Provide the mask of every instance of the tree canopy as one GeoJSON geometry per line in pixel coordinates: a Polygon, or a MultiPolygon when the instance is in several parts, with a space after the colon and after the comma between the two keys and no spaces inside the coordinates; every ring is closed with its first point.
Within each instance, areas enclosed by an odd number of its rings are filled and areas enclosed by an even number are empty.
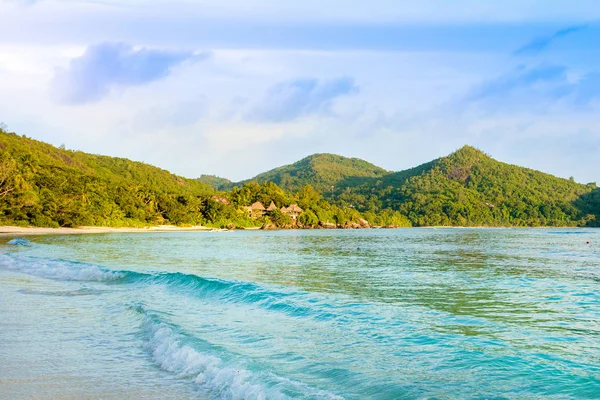
{"type": "Polygon", "coordinates": [[[301,203],[306,215],[299,219],[301,226],[316,227],[320,222],[340,224],[359,221],[363,216],[356,210],[329,204],[310,186],[302,187],[296,192],[285,191],[273,182],[249,182],[226,192],[218,191],[207,184],[194,179],[187,179],[150,165],[125,159],[89,154],[57,147],[22,136],[0,130],[0,225],[68,226],[138,226],[162,224],[251,227],[259,227],[269,222],[279,226],[299,226],[278,209],[293,203],[301,203]],[[261,216],[249,215],[244,208],[257,201],[267,205],[274,202],[278,210],[261,216]]]}
{"type": "Polygon", "coordinates": [[[0,129],[0,225],[68,226],[137,226],[162,224],[251,227],[273,224],[280,227],[365,226],[600,226],[600,192],[594,183],[585,185],[532,170],[499,162],[467,145],[452,154],[406,171],[389,172],[365,161],[327,154],[313,155],[293,164],[259,175],[260,179],[234,184],[222,178],[206,176],[201,180],[184,178],[150,165],[121,158],[96,155],[60,148],[0,129]],[[273,202],[277,210],[257,215],[247,211],[247,206],[259,201],[266,207],[273,202]],[[303,211],[295,220],[280,209],[296,202],[303,211]],[[228,190],[218,190],[212,186],[229,186],[228,190]]]}

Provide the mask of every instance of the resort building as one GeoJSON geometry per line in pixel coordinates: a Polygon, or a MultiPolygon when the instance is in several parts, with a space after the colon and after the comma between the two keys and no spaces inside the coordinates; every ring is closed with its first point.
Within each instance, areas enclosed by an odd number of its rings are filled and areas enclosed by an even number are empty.
{"type": "Polygon", "coordinates": [[[288,207],[283,207],[282,206],[281,211],[289,216],[293,219],[295,220],[303,211],[303,209],[299,207],[295,202],[288,207]]]}
{"type": "Polygon", "coordinates": [[[272,200],[269,206],[266,210],[267,212],[271,212],[277,209],[277,208],[274,202],[272,200]]]}
{"type": "MultiPolygon", "coordinates": [[[[270,204],[266,209],[262,203],[258,201],[249,206],[243,207],[251,218],[258,218],[263,216],[267,213],[277,210],[277,207],[272,200],[270,204]]],[[[303,211],[295,202],[288,207],[281,207],[280,211],[295,220],[303,211]]]]}
{"type": "Polygon", "coordinates": [[[244,207],[244,209],[248,212],[249,216],[253,218],[257,218],[263,216],[266,210],[263,204],[262,203],[257,201],[250,206],[244,207]]]}

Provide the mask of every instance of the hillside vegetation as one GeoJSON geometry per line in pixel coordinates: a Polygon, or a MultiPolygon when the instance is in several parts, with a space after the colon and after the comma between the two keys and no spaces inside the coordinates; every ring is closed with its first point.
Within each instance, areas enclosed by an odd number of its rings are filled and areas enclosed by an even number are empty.
{"type": "Polygon", "coordinates": [[[212,175],[203,174],[196,180],[200,182],[208,185],[215,189],[229,188],[233,187],[232,182],[228,179],[212,175]]]}
{"type": "MultiPolygon", "coordinates": [[[[306,185],[310,185],[321,193],[331,193],[331,187],[336,187],[340,184],[347,185],[359,184],[363,178],[373,178],[382,177],[389,174],[389,172],[366,161],[355,158],[349,158],[332,154],[314,154],[290,165],[283,166],[260,174],[249,180],[261,183],[266,182],[273,182],[285,190],[294,192],[306,185]]],[[[237,184],[242,184],[248,181],[244,181],[237,184]]]]}
{"type": "Polygon", "coordinates": [[[59,149],[48,144],[14,134],[0,132],[0,164],[6,177],[1,184],[5,193],[0,204],[0,217],[3,223],[31,224],[41,226],[75,226],[82,225],[111,226],[155,224],[167,221],[192,224],[200,222],[189,210],[200,205],[198,196],[205,196],[212,192],[210,186],[174,175],[164,170],[142,163],[119,158],[87,154],[82,152],[59,149]]]}
{"type": "MultiPolygon", "coordinates": [[[[125,159],[90,154],[58,148],[42,142],[0,130],[0,225],[69,226],[138,226],[163,224],[250,227],[259,227],[267,224],[282,227],[354,226],[365,217],[355,209],[331,204],[308,184],[295,192],[285,191],[272,182],[258,183],[250,182],[227,192],[219,192],[206,183],[177,176],[159,168],[125,159]],[[297,223],[279,211],[255,218],[243,208],[259,200],[267,206],[272,200],[278,208],[297,202],[304,210],[297,223]]],[[[410,222],[398,212],[384,210],[376,215],[369,213],[369,223],[376,225],[410,226],[410,222]]]]}
{"type": "Polygon", "coordinates": [[[452,154],[412,169],[388,175],[380,179],[368,179],[355,186],[348,185],[338,196],[340,204],[353,203],[359,210],[376,212],[384,207],[398,210],[409,218],[415,226],[459,225],[463,226],[581,226],[597,224],[600,214],[596,183],[584,185],[537,171],[496,161],[479,150],[469,146],[465,146],[452,154]]]}
{"type": "Polygon", "coordinates": [[[319,154],[308,157],[296,163],[269,171],[254,178],[258,182],[271,181],[287,189],[293,189],[309,183],[323,196],[343,208],[353,208],[367,215],[376,215],[385,210],[397,211],[408,218],[413,226],[597,226],[600,221],[600,195],[594,183],[584,185],[537,171],[497,161],[475,148],[466,145],[447,157],[443,157],[408,170],[397,172],[388,172],[364,161],[327,154],[319,154]]]}
{"type": "Polygon", "coordinates": [[[250,181],[234,184],[225,179],[206,175],[199,179],[187,179],[144,163],[57,148],[48,144],[0,130],[0,224],[48,226],[132,226],[165,224],[251,227],[271,224],[280,227],[355,226],[359,225],[390,226],[598,226],[600,221],[600,192],[595,183],[585,185],[529,169],[497,161],[475,148],[466,146],[449,155],[405,171],[389,172],[365,161],[328,154],[316,154],[293,164],[269,171],[250,181]],[[257,200],[266,206],[274,202],[278,210],[257,217],[245,208],[257,200]],[[296,221],[279,209],[295,202],[304,210],[296,221]],[[216,189],[229,186],[227,191],[216,189]]]}

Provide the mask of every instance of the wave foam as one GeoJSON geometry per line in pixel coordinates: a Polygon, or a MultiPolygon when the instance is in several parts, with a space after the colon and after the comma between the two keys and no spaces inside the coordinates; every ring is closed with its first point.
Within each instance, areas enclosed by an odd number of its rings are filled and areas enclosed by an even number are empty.
{"type": "MultiPolygon", "coordinates": [[[[142,325],[147,351],[151,354],[153,362],[163,370],[174,374],[178,377],[188,379],[212,397],[232,400],[243,399],[286,399],[291,398],[340,399],[331,393],[314,388],[304,383],[282,377],[228,353],[222,354],[220,349],[214,349],[208,344],[210,350],[205,351],[201,340],[184,334],[174,326],[147,312],[140,306],[135,308],[143,316],[142,325]],[[249,364],[248,368],[241,367],[249,364]]],[[[178,273],[142,273],[124,270],[120,271],[107,269],[96,265],[56,259],[41,258],[9,253],[0,255],[0,269],[6,269],[51,279],[71,281],[90,281],[124,283],[136,283],[166,285],[189,290],[195,295],[215,296],[233,301],[251,302],[282,312],[297,312],[302,309],[286,299],[291,293],[270,291],[256,284],[203,278],[198,276],[178,273]]],[[[64,292],[65,295],[79,295],[84,293],[64,292]]],[[[39,294],[36,292],[28,292],[25,294],[39,294]]]]}
{"type": "Polygon", "coordinates": [[[145,312],[141,306],[136,309],[144,316],[142,327],[147,340],[145,347],[151,353],[154,363],[163,370],[174,374],[179,378],[187,378],[197,385],[209,395],[214,398],[235,400],[248,399],[258,400],[271,399],[308,398],[315,399],[343,399],[326,391],[314,389],[303,383],[284,378],[265,372],[255,372],[224,361],[215,355],[204,353],[194,348],[189,342],[188,338],[175,330],[172,326],[145,312]]]}
{"type": "Polygon", "coordinates": [[[162,369],[175,374],[181,378],[189,378],[211,395],[219,398],[236,400],[241,399],[283,399],[287,397],[273,388],[265,387],[258,382],[254,382],[256,377],[250,371],[225,365],[223,361],[218,357],[202,353],[197,351],[189,345],[184,344],[184,337],[176,332],[166,323],[153,321],[151,317],[146,317],[143,325],[145,333],[148,337],[146,348],[151,352],[153,361],[162,369]]]}
{"type": "Polygon", "coordinates": [[[21,272],[46,278],[73,281],[113,281],[122,279],[126,277],[128,273],[105,269],[95,265],[58,260],[43,259],[32,257],[12,255],[0,254],[0,267],[3,267],[21,272]]]}
{"type": "MultiPolygon", "coordinates": [[[[271,311],[296,317],[313,318],[319,320],[332,320],[339,317],[336,307],[322,301],[317,297],[311,297],[309,293],[280,288],[274,290],[255,283],[214,278],[207,278],[195,275],[176,272],[144,273],[127,270],[113,270],[96,265],[65,260],[35,257],[18,254],[0,254],[0,268],[5,267],[25,273],[51,279],[73,281],[89,281],[123,283],[131,283],[136,282],[152,285],[162,285],[172,287],[189,295],[215,299],[238,303],[254,304],[271,311]]],[[[358,310],[355,315],[362,313],[358,310]]]]}
{"type": "Polygon", "coordinates": [[[21,238],[15,238],[6,243],[9,245],[18,246],[23,246],[30,247],[33,245],[28,240],[21,238]]]}

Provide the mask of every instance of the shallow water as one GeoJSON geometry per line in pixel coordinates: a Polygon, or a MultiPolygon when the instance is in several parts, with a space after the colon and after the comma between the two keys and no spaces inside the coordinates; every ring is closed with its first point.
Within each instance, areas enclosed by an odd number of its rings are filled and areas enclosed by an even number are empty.
{"type": "Polygon", "coordinates": [[[402,229],[396,230],[156,233],[34,237],[22,242],[0,237],[0,398],[76,398],[325,399],[557,398],[600,398],[600,229],[402,229]]]}

